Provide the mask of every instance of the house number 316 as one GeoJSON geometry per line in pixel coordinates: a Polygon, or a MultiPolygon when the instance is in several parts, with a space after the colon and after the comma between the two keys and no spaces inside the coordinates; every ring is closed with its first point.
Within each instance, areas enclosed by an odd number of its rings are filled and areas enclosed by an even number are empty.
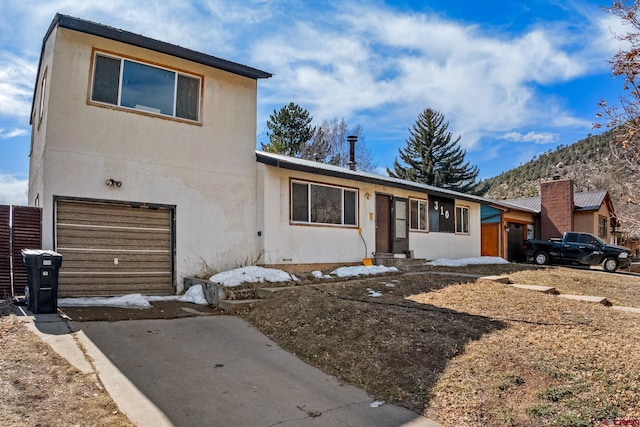
{"type": "Polygon", "coordinates": [[[441,216],[443,216],[447,219],[449,219],[450,215],[450,213],[448,209],[445,209],[445,207],[441,205],[440,205],[438,201],[434,201],[434,205],[433,203],[434,210],[439,211],[441,216]]]}

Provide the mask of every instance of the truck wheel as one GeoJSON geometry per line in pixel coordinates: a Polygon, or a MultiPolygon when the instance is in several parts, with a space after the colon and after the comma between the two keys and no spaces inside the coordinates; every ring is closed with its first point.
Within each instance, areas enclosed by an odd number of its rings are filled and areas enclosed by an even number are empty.
{"type": "Polygon", "coordinates": [[[614,272],[616,271],[618,267],[618,263],[617,259],[612,257],[609,257],[604,260],[603,265],[604,270],[608,272],[614,272]]]}
{"type": "Polygon", "coordinates": [[[545,252],[537,252],[534,256],[534,260],[537,265],[546,265],[549,261],[549,257],[547,253],[545,252]]]}

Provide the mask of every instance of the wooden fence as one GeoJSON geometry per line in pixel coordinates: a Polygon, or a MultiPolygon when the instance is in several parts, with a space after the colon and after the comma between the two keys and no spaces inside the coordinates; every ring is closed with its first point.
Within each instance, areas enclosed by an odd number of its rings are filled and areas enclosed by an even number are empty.
{"type": "Polygon", "coordinates": [[[17,295],[23,295],[24,287],[27,283],[27,272],[22,260],[21,251],[26,248],[39,249],[42,245],[41,227],[42,209],[33,207],[0,205],[0,300],[7,299],[17,295]]]}

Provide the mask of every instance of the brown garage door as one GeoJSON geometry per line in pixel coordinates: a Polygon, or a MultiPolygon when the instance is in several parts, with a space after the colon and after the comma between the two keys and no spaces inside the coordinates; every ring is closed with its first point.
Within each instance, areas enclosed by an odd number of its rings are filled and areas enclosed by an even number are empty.
{"type": "Polygon", "coordinates": [[[173,234],[172,230],[173,208],[153,207],[127,204],[58,200],[56,204],[56,250],[64,256],[59,276],[59,296],[109,296],[136,293],[160,295],[173,294],[173,234]]]}

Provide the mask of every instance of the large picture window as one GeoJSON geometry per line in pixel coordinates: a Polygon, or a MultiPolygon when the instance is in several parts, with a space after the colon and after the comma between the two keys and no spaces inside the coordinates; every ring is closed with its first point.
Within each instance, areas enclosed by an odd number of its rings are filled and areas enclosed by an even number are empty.
{"type": "Polygon", "coordinates": [[[195,121],[199,121],[199,111],[201,78],[184,74],[174,71],[122,58],[95,54],[91,99],[93,101],[174,117],[195,121]]]}
{"type": "Polygon", "coordinates": [[[329,224],[356,226],[357,222],[358,203],[357,190],[320,184],[316,184],[298,181],[291,181],[291,221],[298,223],[329,224]]]}
{"type": "Polygon", "coordinates": [[[428,231],[427,224],[427,218],[428,208],[426,200],[410,199],[410,229],[414,231],[428,231]]]}
{"type": "Polygon", "coordinates": [[[469,207],[456,206],[456,226],[455,233],[469,234],[469,207]]]}

